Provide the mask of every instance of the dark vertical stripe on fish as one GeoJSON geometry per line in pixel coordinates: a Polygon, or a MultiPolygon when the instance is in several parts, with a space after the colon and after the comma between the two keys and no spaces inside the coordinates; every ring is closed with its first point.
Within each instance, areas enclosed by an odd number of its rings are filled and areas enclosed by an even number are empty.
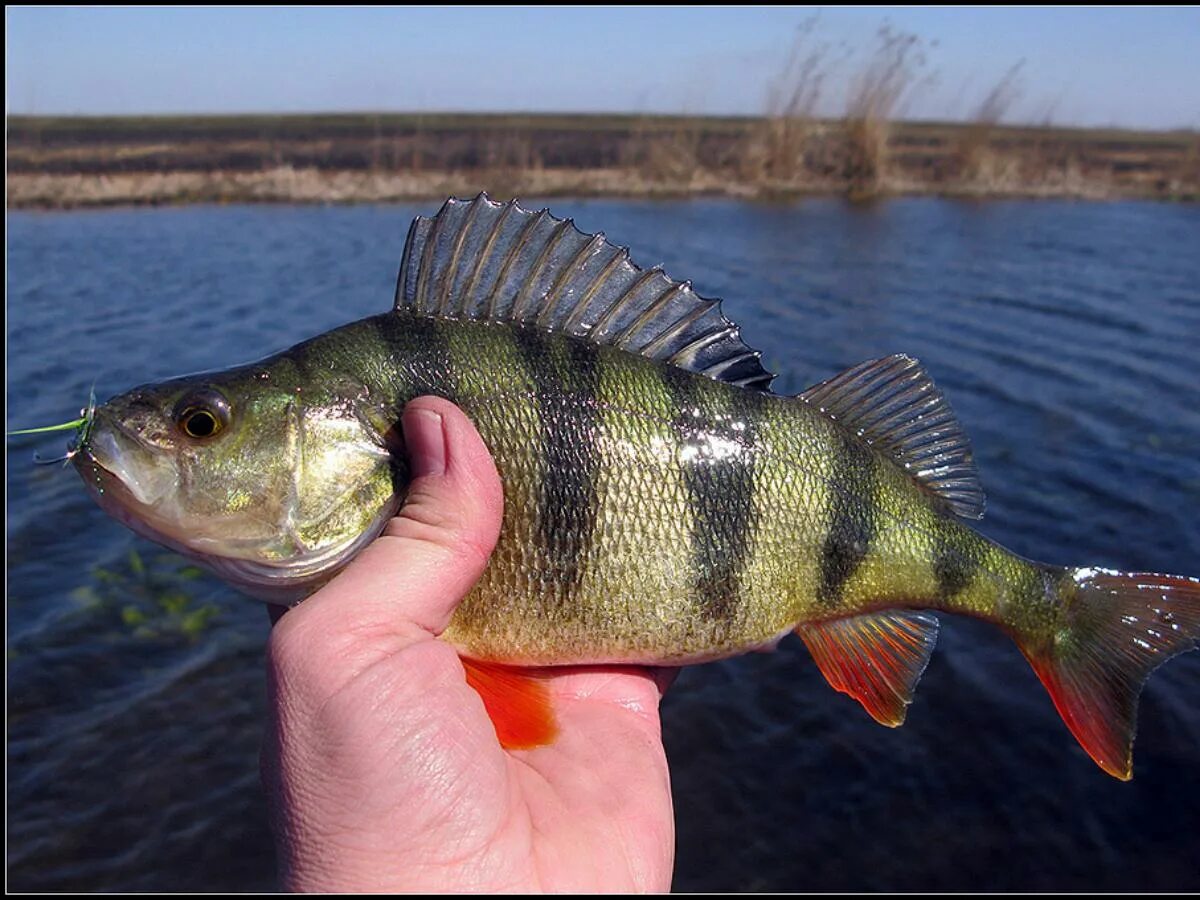
{"type": "Polygon", "coordinates": [[[845,585],[868,554],[877,530],[876,511],[877,460],[871,449],[850,435],[839,430],[839,442],[836,447],[830,490],[831,504],[828,529],[821,553],[820,574],[817,597],[821,604],[831,607],[840,603],[845,585]]]}
{"type": "Polygon", "coordinates": [[[946,602],[954,598],[972,583],[982,562],[976,544],[972,541],[955,541],[953,532],[948,523],[942,522],[937,530],[934,539],[934,549],[932,567],[938,586],[939,601],[946,602]]]}
{"type": "Polygon", "coordinates": [[[703,618],[731,623],[736,613],[744,573],[757,524],[753,445],[765,395],[752,391],[730,393],[728,403],[714,404],[718,390],[696,375],[675,367],[666,367],[663,376],[677,407],[676,423],[696,452],[684,465],[684,481],[692,516],[690,537],[695,596],[703,618]],[[703,430],[696,430],[699,422],[704,422],[703,430]]]}
{"type": "Polygon", "coordinates": [[[444,397],[452,401],[457,401],[455,387],[457,380],[449,342],[444,330],[444,321],[432,317],[399,312],[395,312],[373,318],[378,334],[386,350],[385,359],[391,359],[394,376],[404,380],[396,385],[401,404],[419,395],[430,394],[444,397]]]}
{"type": "MultiPolygon", "coordinates": [[[[392,361],[380,382],[393,384],[396,419],[408,401],[422,395],[433,394],[456,402],[454,368],[448,340],[439,320],[398,310],[372,319],[382,352],[375,358],[392,361]]],[[[391,474],[393,486],[397,493],[404,493],[410,480],[407,453],[392,452],[391,457],[391,474]]],[[[403,440],[397,420],[394,434],[386,439],[393,448],[403,447],[403,440]]]]}
{"type": "Polygon", "coordinates": [[[598,348],[589,341],[552,336],[531,325],[515,329],[515,341],[534,384],[541,428],[541,455],[545,462],[545,472],[538,490],[537,517],[539,536],[556,571],[561,574],[570,597],[577,594],[590,553],[598,511],[595,478],[599,462],[598,440],[601,423],[597,398],[599,387],[598,348]]]}

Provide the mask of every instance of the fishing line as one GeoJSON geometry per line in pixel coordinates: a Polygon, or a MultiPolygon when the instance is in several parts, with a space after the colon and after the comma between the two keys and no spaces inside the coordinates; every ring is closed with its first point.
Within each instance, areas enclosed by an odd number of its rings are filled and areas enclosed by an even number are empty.
{"type": "MultiPolygon", "coordinates": [[[[33,434],[68,430],[78,428],[84,424],[87,420],[86,414],[75,420],[57,425],[16,430],[7,432],[6,436],[33,434]]],[[[81,409],[81,413],[85,412],[81,409]]]]}
{"type": "Polygon", "coordinates": [[[61,462],[65,464],[70,461],[87,438],[96,412],[96,399],[93,385],[89,392],[89,401],[87,406],[80,410],[80,418],[56,425],[22,429],[6,432],[6,437],[74,430],[77,434],[77,439],[74,445],[69,447],[64,456],[49,459],[43,458],[35,451],[33,457],[34,464],[45,465],[61,462]]]}

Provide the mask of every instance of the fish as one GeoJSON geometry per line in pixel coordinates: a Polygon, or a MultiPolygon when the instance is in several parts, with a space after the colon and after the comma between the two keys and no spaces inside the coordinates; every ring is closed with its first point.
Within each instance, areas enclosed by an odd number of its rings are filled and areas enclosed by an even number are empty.
{"type": "Polygon", "coordinates": [[[204,564],[241,591],[273,603],[301,603],[382,532],[403,502],[410,475],[398,421],[408,401],[425,394],[447,398],[466,412],[493,456],[504,490],[503,523],[489,564],[440,637],[457,648],[506,748],[532,748],[554,740],[553,709],[538,688],[538,669],[566,665],[691,665],[771,647],[797,634],[831,687],[854,698],[881,725],[900,726],[936,643],[939,612],[983,618],[1009,634],[1030,663],[1071,733],[1105,773],[1129,780],[1139,692],[1152,669],[1200,639],[1200,580],[1193,577],[1044,564],[1019,557],[973,529],[986,504],[969,440],[922,363],[903,353],[860,363],[793,397],[771,392],[771,375],[721,305],[656,267],[643,269],[603,234],[584,234],[568,219],[481,196],[449,199],[433,217],[416,217],[405,243],[392,310],[329,331],[253,364],[143,385],[88,410],[68,456],[101,507],[132,530],[204,564]]]}

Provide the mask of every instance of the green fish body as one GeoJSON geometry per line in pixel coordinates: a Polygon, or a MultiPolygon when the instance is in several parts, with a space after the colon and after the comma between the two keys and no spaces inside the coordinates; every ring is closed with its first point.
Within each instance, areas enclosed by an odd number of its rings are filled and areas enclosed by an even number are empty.
{"type": "Polygon", "coordinates": [[[244,590],[274,600],[293,600],[314,591],[378,534],[402,501],[409,474],[397,423],[407,401],[431,393],[461,406],[492,453],[505,490],[502,532],[485,574],[459,607],[443,637],[474,661],[521,666],[620,663],[679,665],[717,659],[772,645],[793,631],[805,641],[826,678],[884,724],[899,725],[936,640],[938,610],[984,618],[1007,630],[1030,660],[1073,733],[1106,772],[1129,778],[1138,690],[1151,668],[1200,637],[1200,582],[1191,578],[1056,567],[1024,560],[976,533],[967,522],[983,514],[983,497],[966,438],[941,394],[916,360],[900,355],[861,364],[794,398],[769,393],[770,376],[717,305],[654,269],[642,271],[602,236],[582,235],[566,221],[481,198],[449,202],[434,219],[417,219],[409,236],[393,311],[344,326],[249,367],[134,389],[90,416],[74,461],[102,505],[136,530],[203,561],[244,590]]]}

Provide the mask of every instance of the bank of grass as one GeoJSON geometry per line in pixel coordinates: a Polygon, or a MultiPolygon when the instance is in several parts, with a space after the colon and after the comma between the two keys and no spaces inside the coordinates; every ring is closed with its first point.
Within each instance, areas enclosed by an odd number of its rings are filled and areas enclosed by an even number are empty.
{"type": "Polygon", "coordinates": [[[818,119],[792,105],[760,118],[659,116],[388,114],[166,117],[8,117],[7,204],[11,209],[206,202],[284,202],[351,203],[427,199],[486,190],[495,195],[668,196],[703,194],[749,197],[838,194],[861,198],[901,194],[931,194],[955,196],[1200,199],[1200,133],[1001,126],[996,123],[894,122],[885,111],[836,120],[818,119]]]}

